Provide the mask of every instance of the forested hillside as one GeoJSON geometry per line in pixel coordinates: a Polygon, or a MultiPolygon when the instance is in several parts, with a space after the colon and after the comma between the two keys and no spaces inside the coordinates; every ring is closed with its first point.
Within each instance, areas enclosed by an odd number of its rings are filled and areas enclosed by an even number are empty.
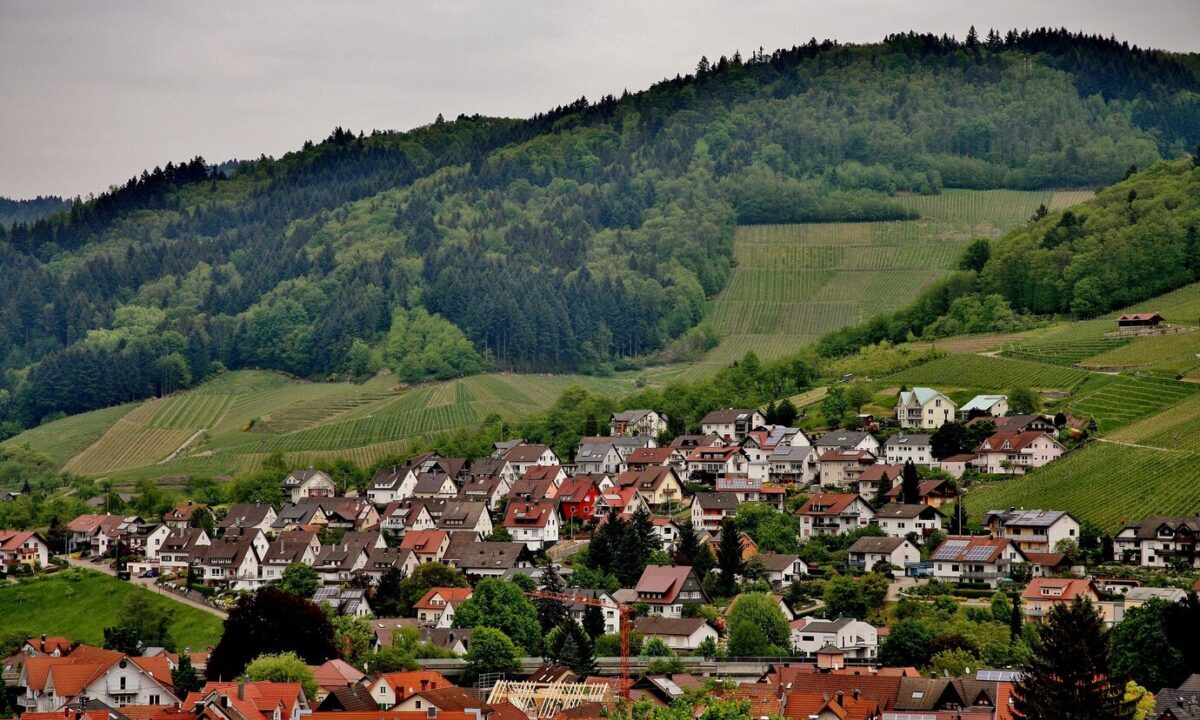
{"type": "Polygon", "coordinates": [[[56,196],[40,196],[30,199],[16,200],[0,196],[0,227],[8,227],[20,223],[30,223],[69,209],[72,202],[56,196]]]}
{"type": "Polygon", "coordinates": [[[465,117],[403,133],[341,131],[283,157],[242,163],[231,173],[217,172],[199,158],[149,171],[106,194],[48,218],[18,225],[0,236],[0,272],[10,283],[0,302],[0,416],[14,429],[60,412],[73,413],[173,391],[227,368],[263,367],[312,378],[364,375],[384,364],[409,381],[468,374],[486,368],[596,372],[663,347],[693,328],[730,275],[734,224],[911,218],[894,192],[937,193],[944,187],[1017,188],[1100,185],[1120,179],[1128,167],[1180,155],[1200,139],[1200,79],[1181,58],[1057,30],[950,38],[909,34],[864,47],[812,42],[792,49],[701,61],[695,70],[635,94],[573,103],[523,121],[465,117]]]}

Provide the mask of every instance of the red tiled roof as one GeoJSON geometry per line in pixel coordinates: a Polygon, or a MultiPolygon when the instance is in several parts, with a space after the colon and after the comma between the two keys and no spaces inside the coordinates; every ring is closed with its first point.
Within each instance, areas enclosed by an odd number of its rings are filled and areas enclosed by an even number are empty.
{"type": "MultiPolygon", "coordinates": [[[[372,711],[348,712],[344,711],[314,712],[305,716],[306,720],[428,720],[428,715],[425,710],[411,711],[381,711],[372,711]]],[[[438,720],[477,720],[477,716],[471,713],[456,711],[440,711],[437,716],[438,720]]]]}
{"type": "Polygon", "coordinates": [[[841,720],[872,720],[880,715],[880,706],[878,702],[862,696],[855,698],[852,691],[848,692],[844,691],[840,700],[835,693],[814,693],[793,691],[788,696],[784,716],[798,720],[820,715],[827,712],[832,714],[841,720]]]}
{"type": "Polygon", "coordinates": [[[1117,319],[1120,321],[1127,321],[1132,320],[1134,321],[1149,320],[1156,318],[1161,320],[1163,317],[1160,313],[1154,312],[1148,313],[1129,313],[1123,314],[1117,319]]]}
{"type": "Polygon", "coordinates": [[[669,604],[673,602],[692,570],[690,566],[674,566],[648,565],[643,572],[635,588],[638,594],[644,593],[663,594],[662,598],[639,600],[642,601],[669,604]]]}
{"type": "MultiPolygon", "coordinates": [[[[435,688],[453,685],[448,679],[436,671],[427,670],[385,673],[381,674],[371,686],[373,692],[379,682],[384,681],[393,689],[398,702],[421,690],[423,681],[427,688],[435,688]]],[[[345,713],[337,713],[338,718],[342,718],[345,713]]],[[[355,720],[352,718],[344,718],[344,720],[355,720]]]]}
{"type": "Polygon", "coordinates": [[[860,496],[852,493],[819,493],[811,496],[796,514],[829,516],[838,515],[849,507],[860,496]],[[826,508],[822,510],[815,509],[819,507],[826,508]]]}
{"type": "Polygon", "coordinates": [[[510,501],[506,509],[504,525],[508,527],[544,527],[555,513],[555,506],[554,502],[543,501],[534,502],[510,501]]]}
{"type": "Polygon", "coordinates": [[[626,462],[630,465],[642,465],[646,464],[655,465],[661,465],[671,460],[676,448],[668,447],[655,447],[653,448],[636,448],[628,457],[626,462]]]}
{"type": "Polygon", "coordinates": [[[944,561],[955,562],[963,562],[970,551],[976,548],[991,548],[991,553],[985,557],[977,557],[972,554],[972,562],[995,563],[1011,544],[1008,538],[993,538],[985,536],[947,536],[943,542],[931,553],[931,557],[944,561]],[[948,543],[967,541],[952,555],[939,555],[948,543]]]}
{"type": "Polygon", "coordinates": [[[1059,578],[1043,578],[1033,578],[1022,593],[1022,599],[1026,601],[1043,600],[1070,602],[1077,597],[1098,597],[1091,579],[1059,578]],[[1054,589],[1060,591],[1060,594],[1046,595],[1042,594],[1042,589],[1054,589]]]}
{"type": "Polygon", "coordinates": [[[1041,431],[1027,431],[1022,433],[1008,432],[997,432],[984,440],[976,450],[981,453],[1000,452],[1006,442],[1008,442],[1012,451],[1018,451],[1047,434],[1041,431]]]}
{"type": "Polygon", "coordinates": [[[404,536],[400,544],[399,548],[403,550],[411,550],[421,553],[427,553],[436,552],[447,538],[447,532],[440,530],[410,530],[404,536]]]}
{"type": "Polygon", "coordinates": [[[472,596],[473,592],[472,588],[433,587],[429,589],[418,602],[414,604],[414,608],[425,609],[433,609],[437,610],[444,609],[445,605],[436,605],[432,604],[433,597],[437,596],[450,605],[462,602],[468,599],[472,596]]]}

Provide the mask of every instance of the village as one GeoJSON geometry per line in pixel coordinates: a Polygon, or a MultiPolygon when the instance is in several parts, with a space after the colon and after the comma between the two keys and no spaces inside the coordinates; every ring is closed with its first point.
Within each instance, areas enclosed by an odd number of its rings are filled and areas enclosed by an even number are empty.
{"type": "MultiPolygon", "coordinates": [[[[99,513],[78,516],[63,528],[60,547],[33,531],[0,531],[0,562],[11,577],[53,571],[65,565],[91,567],[226,614],[238,599],[285,581],[297,567],[312,569],[311,602],[370,627],[376,651],[406,630],[441,651],[416,671],[370,673],[335,659],[313,669],[320,688],[314,695],[291,683],[213,678],[196,692],[180,692],[168,681],[184,656],[202,674],[212,648],[147,649],[127,656],[59,637],[31,636],[5,666],[5,679],[30,720],[68,715],[149,720],[202,717],[246,720],[464,718],[598,718],[623,697],[668,704],[720,677],[720,693],[749,700],[758,717],[887,719],[1010,718],[1011,686],[1020,673],[1008,662],[925,675],[888,641],[900,609],[931,603],[1008,622],[1015,644],[1026,626],[1042,623],[1054,607],[1086,598],[1110,627],[1147,602],[1186,603],[1188,591],[1153,580],[1152,573],[1169,570],[1182,577],[1200,568],[1195,546],[1200,517],[1145,517],[1110,538],[1098,538],[1068,512],[1053,508],[993,508],[970,527],[961,508],[966,479],[1034,471],[1066,454],[1064,418],[1011,414],[1007,395],[979,395],[961,406],[934,388],[901,389],[892,418],[860,417],[860,430],[832,430],[811,438],[800,429],[772,424],[755,408],[716,409],[703,418],[700,434],[666,438],[667,419],[651,408],[614,413],[605,436],[583,437],[570,463],[545,446],[518,439],[496,443],[492,456],[469,461],[428,452],[377,471],[364,492],[343,494],[327,472],[296,468],[280,483],[285,504],[239,503],[217,508],[189,501],[156,518],[99,513]],[[496,673],[459,686],[447,678],[462,673],[476,631],[454,619],[483,582],[513,584],[536,603],[558,602],[595,645],[590,676],[550,653],[520,660],[524,674],[496,673]],[[439,567],[463,581],[427,589],[400,618],[376,611],[384,587],[428,573],[439,567]],[[736,621],[737,605],[761,597],[786,623],[786,639],[756,642],[736,621]],[[970,452],[950,452],[937,436],[975,433],[970,452]],[[629,552],[628,536],[646,541],[629,552]]],[[[1178,707],[1160,716],[1183,720],[1178,707]]]]}

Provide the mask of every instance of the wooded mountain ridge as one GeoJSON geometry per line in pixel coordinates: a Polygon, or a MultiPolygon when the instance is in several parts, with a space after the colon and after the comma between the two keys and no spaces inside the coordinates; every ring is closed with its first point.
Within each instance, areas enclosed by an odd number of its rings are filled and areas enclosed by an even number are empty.
{"type": "Polygon", "coordinates": [[[634,94],[577,101],[523,121],[463,116],[406,132],[352,133],[342,129],[291,154],[241,163],[228,177],[199,159],[157,168],[54,216],[15,225],[0,236],[0,273],[11,281],[0,303],[0,416],[13,427],[186,387],[223,368],[265,367],[313,378],[365,374],[386,364],[411,381],[465,374],[490,365],[517,370],[601,372],[681,338],[702,320],[705,300],[723,289],[731,268],[733,227],[738,223],[897,219],[911,214],[889,197],[896,192],[937,193],[942,187],[1019,188],[1104,185],[1164,157],[1178,157],[1200,140],[1200,81],[1195,58],[1135,48],[1115,40],[1050,29],[955,38],[908,33],[863,46],[814,41],[785,50],[701,61],[695,70],[634,94]]]}

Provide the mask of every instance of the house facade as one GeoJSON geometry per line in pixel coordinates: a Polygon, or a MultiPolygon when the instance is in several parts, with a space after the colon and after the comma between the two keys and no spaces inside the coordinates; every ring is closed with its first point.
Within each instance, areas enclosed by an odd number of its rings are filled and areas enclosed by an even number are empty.
{"type": "Polygon", "coordinates": [[[956,418],[957,406],[948,396],[930,388],[914,387],[913,389],[899,393],[896,409],[896,417],[901,427],[908,429],[937,429],[956,418]]]}
{"type": "Polygon", "coordinates": [[[870,505],[859,495],[850,493],[818,493],[811,496],[796,513],[801,522],[800,538],[808,538],[818,535],[840,535],[867,525],[874,516],[874,512],[870,505]]]}
{"type": "Polygon", "coordinates": [[[1042,510],[1008,509],[1008,511],[992,510],[984,514],[983,525],[995,538],[1008,538],[1024,552],[1053,553],[1058,542],[1067,538],[1078,542],[1080,535],[1080,523],[1068,513],[1062,511],[1042,510]]]}
{"type": "Polygon", "coordinates": [[[977,458],[974,464],[985,472],[995,474],[1022,474],[1032,469],[1042,467],[1061,457],[1066,451],[1065,447],[1049,434],[1037,430],[1019,433],[999,432],[985,439],[975,451],[977,458]]]}

